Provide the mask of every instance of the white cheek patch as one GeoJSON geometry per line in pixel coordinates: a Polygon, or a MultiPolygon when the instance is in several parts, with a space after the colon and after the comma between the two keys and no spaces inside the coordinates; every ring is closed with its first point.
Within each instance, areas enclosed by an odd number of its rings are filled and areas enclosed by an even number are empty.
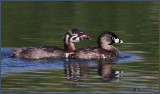
{"type": "Polygon", "coordinates": [[[79,42],[80,41],[80,37],[78,37],[78,34],[73,34],[71,35],[75,35],[71,37],[71,42],[79,42]],[[75,39],[73,41],[73,38],[77,38],[75,39]]]}
{"type": "Polygon", "coordinates": [[[74,40],[71,39],[71,42],[80,42],[80,38],[77,38],[74,40]]]}
{"type": "Polygon", "coordinates": [[[116,38],[118,39],[114,39],[115,44],[116,43],[119,43],[120,39],[116,38]]]}
{"type": "Polygon", "coordinates": [[[78,38],[77,37],[76,42],[80,42],[80,38],[78,38]]]}

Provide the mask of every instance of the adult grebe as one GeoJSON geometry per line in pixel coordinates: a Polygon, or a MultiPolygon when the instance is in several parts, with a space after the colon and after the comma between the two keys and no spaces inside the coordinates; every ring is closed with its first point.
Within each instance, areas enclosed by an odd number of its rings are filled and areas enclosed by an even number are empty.
{"type": "Polygon", "coordinates": [[[68,58],[77,59],[111,59],[115,58],[120,57],[120,51],[116,48],[113,46],[111,45],[114,43],[123,43],[123,41],[118,38],[115,33],[108,31],[104,31],[106,32],[101,33],[99,37],[98,38],[98,47],[89,47],[78,49],[70,53],[68,58]]]}

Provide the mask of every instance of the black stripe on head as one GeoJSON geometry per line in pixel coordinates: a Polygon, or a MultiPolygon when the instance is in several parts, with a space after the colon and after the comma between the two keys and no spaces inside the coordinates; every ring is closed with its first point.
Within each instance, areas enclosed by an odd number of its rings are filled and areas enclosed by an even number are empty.
{"type": "Polygon", "coordinates": [[[75,29],[70,30],[72,31],[72,34],[78,34],[78,38],[79,37],[83,34],[84,34],[83,30],[75,28],[75,29]]]}
{"type": "Polygon", "coordinates": [[[73,41],[71,42],[81,40],[80,36],[81,38],[81,35],[85,34],[84,33],[81,29],[75,28],[74,29],[70,29],[65,35],[63,39],[64,43],[67,39],[69,41],[73,41]],[[77,38],[76,36],[77,34],[77,38]],[[72,38],[72,39],[71,40],[71,38],[72,38]]]}

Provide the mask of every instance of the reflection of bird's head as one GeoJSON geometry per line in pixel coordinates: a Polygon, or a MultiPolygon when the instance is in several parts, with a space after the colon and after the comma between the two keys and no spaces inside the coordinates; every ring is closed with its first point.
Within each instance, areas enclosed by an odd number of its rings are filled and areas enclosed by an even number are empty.
{"type": "Polygon", "coordinates": [[[109,60],[100,60],[96,61],[100,63],[98,63],[98,74],[102,77],[100,78],[104,81],[110,81],[114,79],[115,79],[115,70],[112,68],[114,67],[116,63],[115,62],[114,64],[112,59],[107,59],[109,60]]]}

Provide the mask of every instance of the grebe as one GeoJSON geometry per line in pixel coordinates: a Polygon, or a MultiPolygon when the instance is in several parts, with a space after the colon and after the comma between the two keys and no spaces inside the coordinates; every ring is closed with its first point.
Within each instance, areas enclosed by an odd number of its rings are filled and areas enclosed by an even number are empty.
{"type": "Polygon", "coordinates": [[[74,43],[76,42],[80,42],[82,40],[89,40],[91,39],[90,36],[86,35],[82,30],[78,29],[72,29],[70,30],[64,35],[63,40],[64,45],[64,49],[60,48],[56,46],[49,46],[45,45],[41,46],[34,46],[21,48],[16,50],[15,48],[13,51],[14,56],[12,57],[23,58],[35,59],[46,58],[50,57],[59,58],[65,58],[66,56],[67,54],[68,56],[68,52],[75,50],[75,48],[74,43]]]}
{"type": "Polygon", "coordinates": [[[98,47],[91,47],[81,48],[74,51],[70,53],[68,58],[73,59],[111,59],[115,58],[120,57],[120,51],[116,48],[113,46],[111,45],[114,43],[123,43],[123,41],[118,38],[115,33],[108,31],[104,31],[106,32],[101,33],[99,37],[98,38],[98,47]]]}

